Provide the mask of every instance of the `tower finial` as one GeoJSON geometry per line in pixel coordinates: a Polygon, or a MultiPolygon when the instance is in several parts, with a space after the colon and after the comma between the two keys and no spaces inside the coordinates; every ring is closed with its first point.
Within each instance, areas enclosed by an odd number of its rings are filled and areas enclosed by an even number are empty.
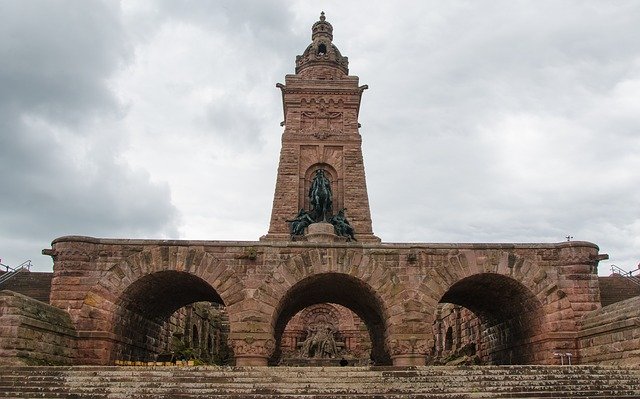
{"type": "Polygon", "coordinates": [[[320,21],[325,21],[326,19],[324,11],[321,11],[320,17],[320,21]]]}

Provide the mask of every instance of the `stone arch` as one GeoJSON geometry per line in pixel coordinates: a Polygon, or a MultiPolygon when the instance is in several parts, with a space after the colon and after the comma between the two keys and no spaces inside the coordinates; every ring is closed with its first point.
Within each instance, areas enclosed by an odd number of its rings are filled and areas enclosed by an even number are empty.
{"type": "MultiPolygon", "coordinates": [[[[386,331],[385,320],[383,314],[383,306],[380,300],[366,283],[350,275],[337,273],[319,273],[301,280],[287,291],[274,315],[275,319],[273,323],[276,348],[279,348],[279,344],[288,321],[297,313],[308,306],[326,302],[339,304],[348,308],[357,314],[367,326],[372,344],[372,360],[377,364],[390,364],[390,358],[384,346],[386,331]]],[[[280,353],[275,352],[274,361],[280,353]]]]}
{"type": "Polygon", "coordinates": [[[501,250],[451,250],[444,258],[433,261],[433,267],[428,268],[419,286],[418,290],[427,296],[426,300],[432,305],[436,305],[454,284],[470,276],[485,274],[492,274],[507,277],[519,283],[523,286],[544,305],[549,303],[548,293],[557,290],[557,272],[550,267],[535,264],[529,259],[519,256],[515,253],[501,250]]]}
{"type": "Polygon", "coordinates": [[[107,334],[112,337],[107,344],[95,340],[87,342],[88,346],[102,347],[97,350],[101,359],[91,363],[104,363],[124,357],[132,357],[158,345],[154,338],[144,338],[128,335],[135,327],[136,323],[146,323],[156,319],[168,318],[173,312],[181,307],[194,302],[207,301],[223,304],[228,308],[243,299],[243,283],[232,269],[212,255],[201,250],[182,246],[158,246],[129,256],[111,266],[85,296],[78,322],[79,330],[92,331],[101,334],[107,334]]]}
{"type": "Polygon", "coordinates": [[[446,260],[432,268],[419,288],[428,293],[432,300],[462,306],[475,314],[482,324],[484,332],[492,341],[489,347],[482,348],[485,352],[490,363],[499,364],[528,364],[540,362],[541,346],[547,329],[546,322],[547,313],[545,309],[555,298],[549,296],[557,283],[552,273],[546,269],[507,251],[492,250],[468,251],[453,251],[449,253],[446,260]]]}
{"type": "MultiPolygon", "coordinates": [[[[397,295],[403,290],[401,281],[392,269],[383,267],[371,256],[354,249],[333,247],[312,249],[287,259],[274,269],[272,275],[254,294],[262,303],[269,305],[270,327],[276,342],[274,347],[278,348],[282,333],[288,321],[299,311],[310,305],[327,302],[339,304],[348,308],[357,314],[367,326],[373,347],[372,356],[378,364],[390,364],[390,356],[385,343],[390,325],[399,320],[401,316],[389,314],[389,308],[402,301],[397,295]]],[[[279,355],[277,348],[270,360],[275,361],[279,355]]]]}
{"type": "Polygon", "coordinates": [[[301,320],[304,325],[309,325],[313,323],[323,322],[323,323],[331,325],[336,328],[340,327],[340,315],[338,310],[333,305],[325,303],[313,305],[304,309],[301,313],[301,320]]]}

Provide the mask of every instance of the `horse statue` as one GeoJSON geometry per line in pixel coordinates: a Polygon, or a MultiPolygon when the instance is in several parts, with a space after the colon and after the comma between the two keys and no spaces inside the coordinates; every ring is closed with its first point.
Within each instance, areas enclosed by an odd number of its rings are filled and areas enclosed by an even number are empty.
{"type": "Polygon", "coordinates": [[[332,192],[329,179],[327,178],[323,169],[317,169],[309,191],[309,198],[313,214],[312,216],[315,222],[327,222],[327,216],[332,212],[332,192]]]}

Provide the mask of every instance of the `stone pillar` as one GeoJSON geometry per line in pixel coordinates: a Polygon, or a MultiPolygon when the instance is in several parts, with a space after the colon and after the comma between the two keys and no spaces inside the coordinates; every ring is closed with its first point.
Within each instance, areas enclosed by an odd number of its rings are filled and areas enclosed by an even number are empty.
{"type": "Polygon", "coordinates": [[[333,224],[323,222],[315,223],[308,226],[307,234],[305,236],[308,242],[327,242],[346,241],[346,238],[342,237],[338,237],[335,233],[333,224]]]}
{"type": "Polygon", "coordinates": [[[426,366],[428,350],[433,345],[433,339],[431,335],[424,334],[406,335],[394,334],[388,341],[388,345],[392,361],[394,366],[426,366]]]}
{"type": "Polygon", "coordinates": [[[597,273],[597,265],[599,260],[609,258],[606,255],[602,256],[598,255],[599,248],[594,244],[586,242],[568,242],[560,245],[559,258],[560,265],[558,279],[559,288],[563,290],[570,302],[576,318],[581,318],[584,314],[601,307],[600,300],[599,283],[597,273]]]}
{"type": "Polygon", "coordinates": [[[271,356],[275,348],[275,341],[269,334],[247,334],[235,333],[230,338],[231,347],[234,351],[235,365],[240,367],[245,366],[267,366],[269,357],[271,356]]]}
{"type": "MultiPolygon", "coordinates": [[[[566,311],[559,317],[554,317],[555,321],[550,322],[550,335],[556,338],[554,345],[550,350],[561,353],[573,353],[573,362],[577,364],[580,360],[577,339],[579,320],[586,314],[601,307],[600,301],[599,284],[597,273],[597,265],[599,260],[606,259],[607,255],[598,255],[599,248],[593,243],[576,241],[563,243],[558,246],[558,288],[556,295],[561,303],[570,308],[573,319],[566,317],[570,313],[566,311]]],[[[557,307],[562,310],[562,305],[557,307]]]]}

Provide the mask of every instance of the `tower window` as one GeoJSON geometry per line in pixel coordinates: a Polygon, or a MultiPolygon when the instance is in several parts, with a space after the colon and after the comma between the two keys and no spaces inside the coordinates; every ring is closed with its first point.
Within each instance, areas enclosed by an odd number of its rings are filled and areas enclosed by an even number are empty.
{"type": "Polygon", "coordinates": [[[318,55],[325,55],[327,52],[326,45],[323,43],[321,43],[318,47],[318,55]]]}

